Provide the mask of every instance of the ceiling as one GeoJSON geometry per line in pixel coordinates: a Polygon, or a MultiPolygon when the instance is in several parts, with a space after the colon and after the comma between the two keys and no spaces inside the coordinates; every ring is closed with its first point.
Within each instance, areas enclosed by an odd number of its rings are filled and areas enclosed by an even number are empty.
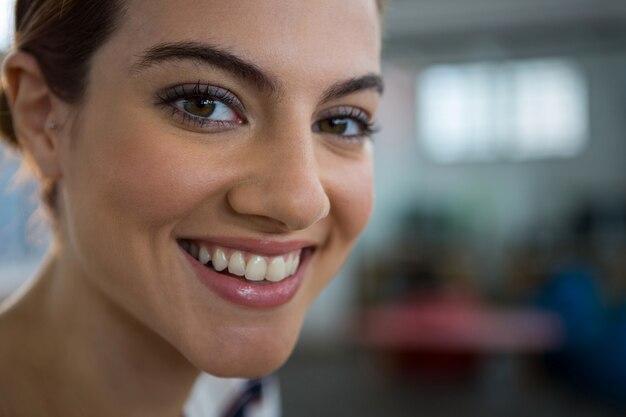
{"type": "Polygon", "coordinates": [[[610,22],[626,27],[626,0],[390,0],[390,8],[388,13],[386,30],[388,38],[428,38],[453,34],[465,34],[495,30],[500,31],[526,29],[534,27],[551,28],[600,25],[610,22]]]}

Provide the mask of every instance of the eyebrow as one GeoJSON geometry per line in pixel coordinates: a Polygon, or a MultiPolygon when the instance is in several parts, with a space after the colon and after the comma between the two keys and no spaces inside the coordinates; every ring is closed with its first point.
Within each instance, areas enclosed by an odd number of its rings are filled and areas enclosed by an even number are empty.
{"type": "Polygon", "coordinates": [[[322,102],[326,102],[346,96],[361,91],[372,90],[382,95],[384,88],[383,78],[380,75],[371,73],[364,76],[350,79],[349,80],[340,82],[330,87],[324,94],[322,98],[322,102]]]}
{"type": "Polygon", "coordinates": [[[277,81],[254,64],[246,61],[227,51],[214,46],[195,42],[178,42],[176,43],[161,43],[150,48],[140,55],[139,61],[131,67],[131,74],[135,74],[144,70],[151,66],[168,61],[194,61],[222,69],[255,86],[260,90],[274,92],[279,90],[277,81]]]}
{"type": "MultiPolygon", "coordinates": [[[[152,66],[168,61],[193,61],[212,66],[222,69],[253,85],[259,90],[277,94],[280,90],[280,82],[274,77],[268,74],[255,64],[247,61],[224,49],[208,44],[196,42],[177,42],[175,43],[160,43],[148,49],[139,56],[139,60],[132,66],[130,72],[135,75],[152,66]]],[[[364,90],[373,90],[381,94],[384,90],[382,76],[372,73],[336,83],[326,90],[322,96],[322,103],[364,90]]]]}

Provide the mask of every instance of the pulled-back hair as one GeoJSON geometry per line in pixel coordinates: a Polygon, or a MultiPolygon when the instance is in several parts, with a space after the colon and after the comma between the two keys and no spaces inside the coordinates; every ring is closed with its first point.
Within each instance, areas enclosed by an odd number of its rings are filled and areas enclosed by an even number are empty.
{"type": "MultiPolygon", "coordinates": [[[[59,98],[70,103],[74,103],[81,99],[85,86],[91,57],[113,31],[121,13],[121,0],[84,1],[78,0],[17,0],[15,6],[15,48],[30,53],[36,58],[48,86],[59,98]]],[[[14,129],[7,96],[5,90],[0,85],[0,139],[4,138],[11,147],[19,150],[19,143],[14,129]]],[[[52,182],[42,183],[42,198],[45,204],[54,211],[56,203],[56,184],[52,182]]]]}
{"type": "MultiPolygon", "coordinates": [[[[85,86],[90,60],[94,53],[113,31],[121,13],[121,0],[90,1],[70,0],[17,0],[15,6],[15,48],[30,53],[36,58],[48,86],[55,95],[64,100],[71,103],[78,101],[82,96],[85,86]]],[[[19,147],[13,127],[7,98],[3,89],[0,89],[0,134],[14,147],[19,147]]]]}

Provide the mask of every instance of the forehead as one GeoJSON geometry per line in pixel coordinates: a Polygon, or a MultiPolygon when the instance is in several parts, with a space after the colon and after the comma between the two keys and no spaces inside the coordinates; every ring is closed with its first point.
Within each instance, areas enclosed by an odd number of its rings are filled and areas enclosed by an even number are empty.
{"type": "Polygon", "coordinates": [[[379,71],[380,35],[379,17],[375,0],[308,0],[304,1],[282,0],[129,0],[126,12],[118,29],[113,35],[105,49],[119,57],[129,66],[148,48],[161,43],[186,41],[205,42],[245,57],[278,77],[294,77],[306,81],[313,77],[345,78],[379,71]]]}

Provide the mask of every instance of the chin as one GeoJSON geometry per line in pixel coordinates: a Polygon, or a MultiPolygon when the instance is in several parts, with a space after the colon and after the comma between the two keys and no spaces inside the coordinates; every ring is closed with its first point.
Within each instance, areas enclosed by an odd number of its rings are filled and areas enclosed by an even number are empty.
{"type": "Polygon", "coordinates": [[[248,357],[230,358],[220,363],[214,363],[214,358],[204,366],[198,367],[201,371],[217,377],[226,378],[245,378],[249,379],[261,377],[271,374],[278,370],[287,360],[291,351],[291,349],[288,353],[280,355],[276,354],[257,356],[252,358],[248,357]]]}
{"type": "Polygon", "coordinates": [[[290,335],[283,332],[270,332],[269,328],[255,330],[245,335],[239,334],[235,336],[231,334],[213,337],[205,343],[194,343],[188,355],[184,355],[194,367],[201,371],[217,377],[228,378],[253,378],[265,376],[274,372],[284,364],[291,354],[295,346],[299,332],[299,328],[290,335]]]}
{"type": "Polygon", "coordinates": [[[197,361],[192,361],[197,369],[201,371],[217,377],[226,378],[254,378],[266,376],[278,370],[286,361],[290,355],[293,349],[293,344],[279,352],[259,351],[255,349],[236,349],[240,353],[234,356],[232,352],[225,353],[222,355],[213,355],[209,356],[205,355],[197,361]]]}

